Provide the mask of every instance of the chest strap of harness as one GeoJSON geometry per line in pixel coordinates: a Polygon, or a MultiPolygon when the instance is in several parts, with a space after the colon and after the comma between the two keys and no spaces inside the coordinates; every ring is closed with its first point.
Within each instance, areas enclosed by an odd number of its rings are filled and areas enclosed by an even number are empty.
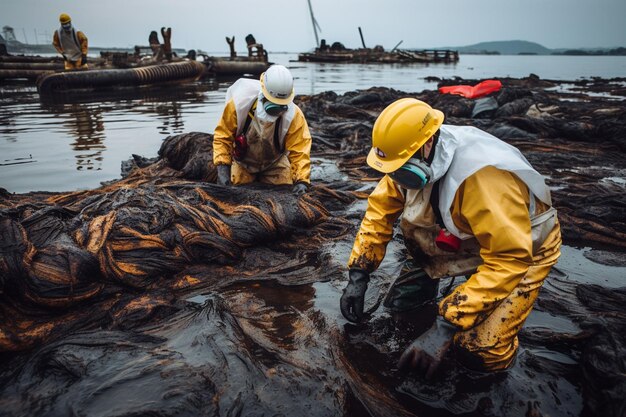
{"type": "MultiPolygon", "coordinates": [[[[280,140],[279,135],[282,118],[282,115],[276,120],[273,138],[273,142],[276,150],[283,152],[285,148],[280,144],[280,140]]],[[[252,120],[254,116],[258,101],[259,99],[255,100],[247,114],[246,120],[243,127],[242,132],[245,136],[249,128],[252,120]]]]}
{"type": "Polygon", "coordinates": [[[256,110],[257,100],[255,100],[252,105],[248,112],[243,128],[242,132],[234,138],[233,145],[233,149],[232,153],[234,159],[238,161],[242,161],[246,156],[248,149],[248,145],[246,135],[246,133],[254,116],[255,108],[256,110]]]}
{"type": "Polygon", "coordinates": [[[256,98],[251,107],[247,113],[247,115],[242,131],[243,134],[246,134],[248,130],[252,120],[254,118],[254,114],[257,106],[258,98],[257,100],[256,98]]]}
{"type": "MultiPolygon", "coordinates": [[[[82,52],[82,48],[75,29],[73,27],[72,30],[71,35],[77,48],[82,52]]],[[[62,36],[62,30],[57,30],[57,36],[59,40],[60,45],[62,49],[66,49],[63,45],[62,36]]]]}

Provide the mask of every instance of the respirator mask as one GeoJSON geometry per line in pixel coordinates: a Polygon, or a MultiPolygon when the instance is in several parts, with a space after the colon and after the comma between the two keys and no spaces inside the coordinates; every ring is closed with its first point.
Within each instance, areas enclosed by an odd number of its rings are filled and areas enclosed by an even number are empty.
{"type": "Polygon", "coordinates": [[[388,174],[392,180],[405,189],[416,190],[422,190],[427,184],[432,183],[440,179],[444,175],[441,173],[435,173],[431,165],[436,155],[436,149],[439,142],[439,131],[437,131],[433,137],[428,158],[425,154],[425,144],[408,160],[400,168],[393,172],[388,174]]]}
{"type": "Polygon", "coordinates": [[[403,165],[395,171],[389,174],[392,180],[404,188],[416,190],[422,189],[433,179],[433,171],[429,163],[420,158],[412,157],[403,165]]]}
{"type": "Polygon", "coordinates": [[[267,114],[271,116],[277,117],[281,115],[285,112],[287,111],[288,107],[287,105],[282,105],[274,103],[264,98],[263,98],[262,102],[263,106],[264,109],[267,114]]]}

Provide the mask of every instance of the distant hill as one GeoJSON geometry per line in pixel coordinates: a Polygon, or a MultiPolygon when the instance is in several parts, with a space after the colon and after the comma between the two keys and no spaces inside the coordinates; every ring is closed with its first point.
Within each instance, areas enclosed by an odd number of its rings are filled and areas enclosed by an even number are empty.
{"type": "Polygon", "coordinates": [[[511,41],[503,41],[483,42],[472,45],[465,46],[454,48],[448,48],[458,50],[459,53],[472,54],[490,54],[513,55],[527,54],[538,55],[550,55],[553,51],[537,43],[526,41],[515,40],[511,41]]]}
{"type": "Polygon", "coordinates": [[[439,49],[447,49],[456,50],[461,54],[476,54],[499,55],[626,55],[626,47],[618,47],[608,48],[604,47],[592,48],[571,48],[549,49],[537,43],[533,42],[517,40],[512,41],[503,41],[483,42],[467,46],[438,48],[439,49]]]}

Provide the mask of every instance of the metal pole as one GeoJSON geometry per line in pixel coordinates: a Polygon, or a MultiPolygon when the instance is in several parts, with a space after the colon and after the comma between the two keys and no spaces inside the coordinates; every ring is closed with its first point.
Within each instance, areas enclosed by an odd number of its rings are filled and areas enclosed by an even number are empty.
{"type": "Polygon", "coordinates": [[[310,12],[311,19],[314,31],[316,42],[316,47],[319,47],[319,40],[317,30],[317,23],[314,17],[313,11],[312,9],[311,0],[307,0],[310,12]]]}
{"type": "Polygon", "coordinates": [[[361,28],[362,27],[358,27],[359,32],[361,40],[363,47],[364,48],[368,48],[365,45],[365,44],[361,28]]]}
{"type": "Polygon", "coordinates": [[[390,52],[394,52],[403,41],[402,39],[400,42],[398,42],[390,52]]]}

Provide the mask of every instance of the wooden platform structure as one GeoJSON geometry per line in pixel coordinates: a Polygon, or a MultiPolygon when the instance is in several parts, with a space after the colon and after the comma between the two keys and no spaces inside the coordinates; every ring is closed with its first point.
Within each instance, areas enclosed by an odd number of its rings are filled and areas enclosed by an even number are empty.
{"type": "Polygon", "coordinates": [[[442,63],[453,63],[459,61],[459,56],[458,51],[454,50],[440,50],[432,49],[430,50],[399,50],[395,52],[400,55],[405,56],[412,59],[421,59],[425,62],[442,63]]]}
{"type": "Polygon", "coordinates": [[[342,50],[321,50],[316,47],[316,51],[311,53],[302,53],[298,55],[298,61],[305,62],[325,62],[329,63],[333,62],[350,63],[453,63],[459,61],[459,56],[458,51],[452,50],[396,50],[388,52],[377,48],[344,49],[342,50]]]}

